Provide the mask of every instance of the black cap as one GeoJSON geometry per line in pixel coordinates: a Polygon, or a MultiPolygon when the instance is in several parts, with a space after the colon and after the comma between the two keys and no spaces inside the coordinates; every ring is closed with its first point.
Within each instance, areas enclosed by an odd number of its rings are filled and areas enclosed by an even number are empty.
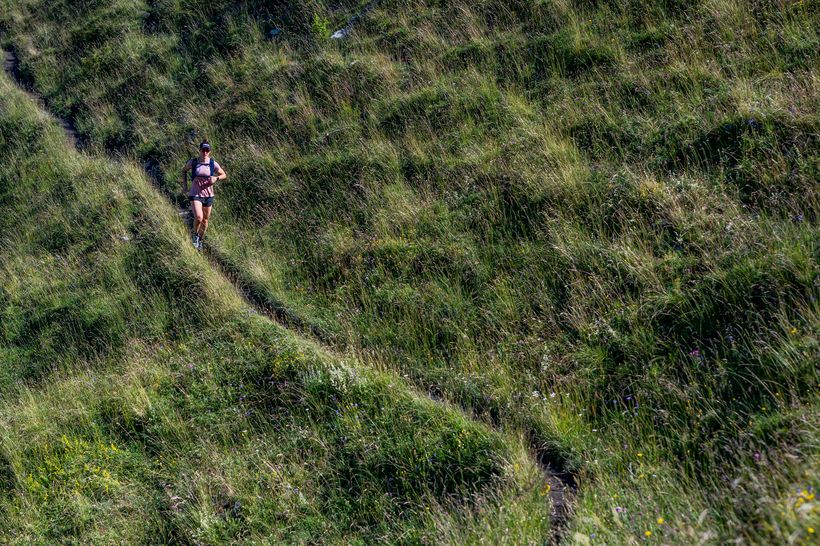
{"type": "Polygon", "coordinates": [[[200,144],[200,149],[203,150],[210,150],[211,148],[210,144],[206,142],[204,142],[200,144]]]}

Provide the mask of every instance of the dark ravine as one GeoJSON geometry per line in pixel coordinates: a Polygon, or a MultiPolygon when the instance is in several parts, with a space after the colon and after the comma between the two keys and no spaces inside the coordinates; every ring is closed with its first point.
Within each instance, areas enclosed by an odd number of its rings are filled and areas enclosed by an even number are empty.
{"type": "MultiPolygon", "coordinates": [[[[242,274],[217,248],[206,246],[204,254],[214,269],[221,273],[224,278],[234,286],[250,308],[283,327],[303,336],[311,338],[322,345],[328,352],[336,354],[339,349],[334,342],[334,335],[305,320],[281,302],[274,300],[247,280],[242,274]]],[[[534,460],[540,469],[549,488],[548,495],[551,503],[550,544],[557,545],[565,541],[573,513],[573,502],[577,492],[577,477],[565,467],[561,460],[537,441],[531,433],[529,441],[534,460]]],[[[163,181],[162,171],[157,162],[150,159],[143,164],[144,171],[156,190],[167,198],[169,202],[179,210],[179,215],[190,228],[192,220],[190,212],[179,197],[168,191],[163,181]]],[[[3,50],[3,69],[45,112],[50,112],[45,101],[22,76],[19,60],[12,50],[3,50]]],[[[72,120],[63,119],[51,113],[52,117],[62,126],[70,144],[78,150],[84,149],[83,141],[72,120]]],[[[365,13],[375,7],[379,0],[375,0],[364,7],[359,15],[353,17],[343,29],[348,29],[365,13]]],[[[432,390],[426,393],[429,398],[438,403],[450,402],[432,390]]],[[[496,428],[498,423],[485,423],[496,428]]]]}

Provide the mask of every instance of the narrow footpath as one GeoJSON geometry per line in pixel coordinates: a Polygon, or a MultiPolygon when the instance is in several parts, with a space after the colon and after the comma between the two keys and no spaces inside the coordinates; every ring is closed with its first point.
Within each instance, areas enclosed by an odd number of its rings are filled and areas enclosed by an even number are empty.
{"type": "MultiPolygon", "coordinates": [[[[308,323],[281,303],[272,301],[242,280],[241,275],[216,248],[207,246],[204,253],[214,269],[236,288],[248,306],[277,324],[302,336],[310,337],[321,345],[328,353],[338,355],[338,350],[332,346],[328,335],[320,329],[308,323]]],[[[549,498],[551,502],[550,545],[560,545],[566,537],[573,511],[573,502],[577,492],[575,476],[563,470],[563,465],[549,454],[543,447],[531,442],[530,447],[533,452],[533,458],[542,472],[545,481],[549,486],[549,498]]],[[[13,51],[3,50],[3,68],[13,81],[28,94],[42,109],[50,114],[64,130],[68,141],[73,148],[82,149],[82,139],[71,120],[61,119],[50,112],[45,103],[35,90],[22,76],[18,59],[13,51]]],[[[162,174],[155,161],[147,161],[142,167],[155,189],[166,197],[179,210],[179,215],[190,228],[192,221],[189,209],[185,207],[181,208],[172,195],[165,190],[161,180],[162,174]]],[[[442,399],[431,393],[425,393],[433,402],[442,403],[442,399]]]]}

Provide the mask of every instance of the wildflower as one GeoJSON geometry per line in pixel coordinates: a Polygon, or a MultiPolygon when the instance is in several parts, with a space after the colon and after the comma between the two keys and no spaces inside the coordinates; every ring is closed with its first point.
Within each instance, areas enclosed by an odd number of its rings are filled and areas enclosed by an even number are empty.
{"type": "Polygon", "coordinates": [[[637,454],[637,458],[638,456],[639,458],[643,456],[644,455],[640,452],[638,452],[637,454]]]}
{"type": "Polygon", "coordinates": [[[798,331],[796,327],[792,327],[790,331],[791,334],[793,335],[797,334],[798,331]]]}
{"type": "Polygon", "coordinates": [[[551,487],[548,483],[544,488],[541,493],[541,496],[544,496],[548,494],[551,490],[551,487]]]}
{"type": "Polygon", "coordinates": [[[657,520],[657,522],[659,525],[663,524],[665,520],[664,519],[663,517],[659,517],[657,520]]]}
{"type": "Polygon", "coordinates": [[[646,530],[644,534],[647,538],[652,536],[652,532],[648,530],[647,531],[646,530]]]}
{"type": "Polygon", "coordinates": [[[813,527],[808,527],[807,531],[808,531],[809,534],[813,534],[815,531],[813,527]]]}

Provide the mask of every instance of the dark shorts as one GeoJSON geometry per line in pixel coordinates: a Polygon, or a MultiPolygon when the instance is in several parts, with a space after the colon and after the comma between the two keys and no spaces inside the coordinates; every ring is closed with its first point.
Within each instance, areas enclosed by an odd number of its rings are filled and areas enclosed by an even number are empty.
{"type": "Polygon", "coordinates": [[[189,196],[190,201],[200,201],[204,207],[209,207],[213,206],[213,204],[215,197],[213,196],[206,197],[198,196],[189,196]]]}

